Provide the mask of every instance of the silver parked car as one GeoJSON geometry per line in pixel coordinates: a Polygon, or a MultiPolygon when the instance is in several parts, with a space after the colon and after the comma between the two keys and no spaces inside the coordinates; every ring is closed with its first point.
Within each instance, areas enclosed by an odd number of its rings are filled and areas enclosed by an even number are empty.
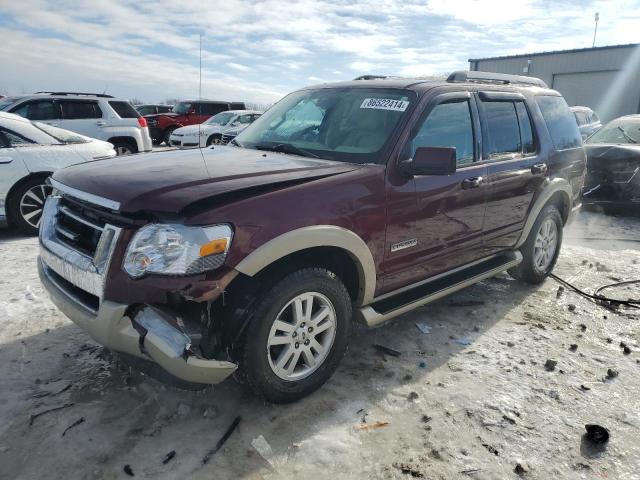
{"type": "Polygon", "coordinates": [[[570,108],[575,117],[583,140],[584,140],[603,126],[597,114],[593,110],[588,107],[582,106],[574,106],[570,108]]]}
{"type": "Polygon", "coordinates": [[[115,157],[116,153],[112,144],[90,138],[65,130],[38,122],[32,122],[17,115],[0,112],[0,224],[9,223],[27,233],[36,233],[39,226],[45,201],[53,189],[45,182],[53,172],[63,167],[94,160],[115,157]]]}

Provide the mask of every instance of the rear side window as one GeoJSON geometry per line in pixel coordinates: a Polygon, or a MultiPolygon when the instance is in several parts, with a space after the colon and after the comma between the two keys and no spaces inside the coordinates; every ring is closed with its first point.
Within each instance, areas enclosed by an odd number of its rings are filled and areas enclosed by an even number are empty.
{"type": "Polygon", "coordinates": [[[521,153],[521,148],[519,126],[516,110],[513,102],[484,102],[483,105],[487,127],[487,152],[490,158],[506,154],[521,153]]]}
{"type": "Polygon", "coordinates": [[[96,102],[78,101],[64,101],[59,101],[62,112],[62,118],[66,120],[77,119],[87,119],[102,118],[102,112],[96,102]]]}
{"type": "Polygon", "coordinates": [[[581,135],[574,117],[563,97],[555,96],[536,96],[536,102],[540,109],[550,134],[553,144],[557,150],[561,150],[578,147],[582,145],[581,135]]]}
{"type": "Polygon", "coordinates": [[[109,105],[113,108],[120,118],[138,118],[141,116],[129,102],[119,101],[109,101],[109,105]]]}
{"type": "Polygon", "coordinates": [[[473,130],[469,105],[469,101],[459,101],[461,102],[443,103],[438,105],[431,111],[413,140],[411,146],[412,157],[418,148],[433,146],[456,148],[456,165],[465,165],[473,162],[474,154],[473,130]]]}

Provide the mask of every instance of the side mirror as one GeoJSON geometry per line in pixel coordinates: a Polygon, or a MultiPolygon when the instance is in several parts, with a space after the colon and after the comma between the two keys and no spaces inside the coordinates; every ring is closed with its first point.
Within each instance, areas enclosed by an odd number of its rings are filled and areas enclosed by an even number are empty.
{"type": "Polygon", "coordinates": [[[456,172],[456,147],[421,147],[417,149],[413,158],[405,160],[400,163],[400,168],[403,173],[413,176],[432,175],[450,175],[456,172]]]}

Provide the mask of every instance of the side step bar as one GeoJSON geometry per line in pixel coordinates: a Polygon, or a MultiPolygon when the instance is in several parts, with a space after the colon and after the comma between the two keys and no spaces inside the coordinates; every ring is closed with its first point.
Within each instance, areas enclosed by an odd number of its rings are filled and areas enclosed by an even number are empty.
{"type": "Polygon", "coordinates": [[[370,327],[374,327],[397,316],[451,294],[516,266],[522,261],[522,254],[518,251],[514,251],[488,258],[454,270],[419,283],[413,288],[401,288],[397,294],[392,293],[383,295],[374,300],[371,304],[360,308],[357,314],[359,321],[370,327]]]}

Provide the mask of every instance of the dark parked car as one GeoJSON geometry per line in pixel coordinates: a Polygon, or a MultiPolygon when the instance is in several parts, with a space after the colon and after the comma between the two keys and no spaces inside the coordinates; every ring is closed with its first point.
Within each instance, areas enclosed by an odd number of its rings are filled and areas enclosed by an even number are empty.
{"type": "Polygon", "coordinates": [[[585,205],[610,212],[631,213],[640,214],[640,115],[630,115],[618,118],[608,123],[597,132],[587,139],[584,146],[587,156],[588,171],[583,194],[585,205]]]}
{"type": "Polygon", "coordinates": [[[168,113],[172,111],[174,105],[152,104],[143,104],[141,105],[136,105],[135,108],[140,115],[144,116],[154,114],[164,113],[168,113]]]}
{"type": "Polygon", "coordinates": [[[516,279],[539,284],[552,272],[561,247],[563,227],[579,204],[586,159],[577,125],[564,99],[537,79],[476,72],[457,72],[446,81],[383,79],[327,84],[294,92],[273,106],[226,146],[154,154],[154,158],[96,162],[67,168],[54,174],[52,184],[58,193],[47,202],[41,229],[39,275],[57,307],[107,348],[150,360],[181,380],[206,384],[219,383],[235,371],[256,393],[273,402],[295,401],[317,389],[333,374],[349,343],[352,319],[372,327],[507,269],[516,279]]]}
{"type": "Polygon", "coordinates": [[[155,114],[145,116],[151,137],[154,144],[159,144],[163,142],[169,146],[171,133],[176,129],[181,127],[203,123],[212,116],[224,111],[233,110],[246,110],[244,102],[228,102],[201,100],[196,101],[185,101],[177,103],[169,113],[155,114]]]}

